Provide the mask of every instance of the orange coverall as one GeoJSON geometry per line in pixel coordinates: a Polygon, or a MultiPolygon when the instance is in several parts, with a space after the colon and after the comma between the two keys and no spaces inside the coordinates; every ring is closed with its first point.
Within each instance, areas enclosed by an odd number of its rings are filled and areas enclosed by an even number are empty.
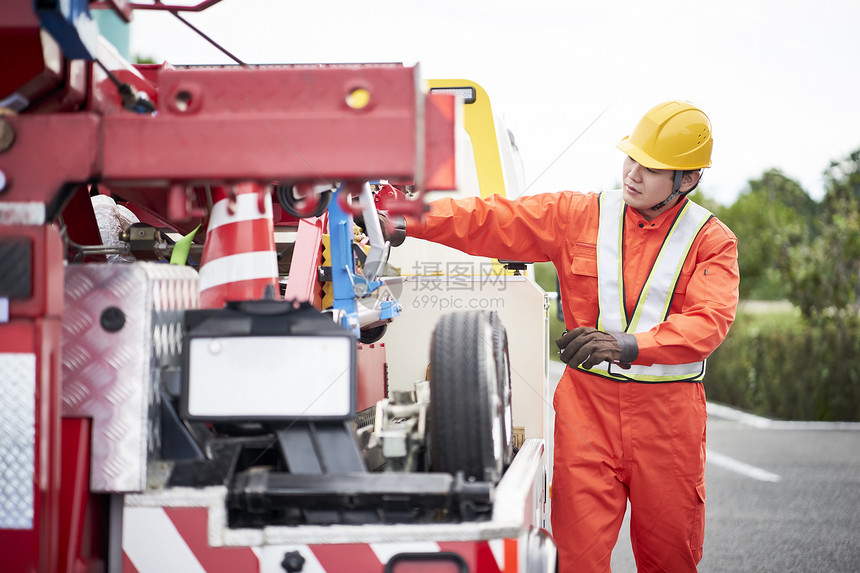
{"type": "MultiPolygon", "coordinates": [[[[702,554],[704,532],[706,403],[703,384],[687,382],[653,383],[621,383],[567,367],[554,395],[555,418],[552,493],[552,533],[558,547],[560,572],[607,571],[629,497],[631,508],[631,539],[638,571],[695,571],[702,554]]],[[[598,195],[565,191],[510,200],[502,197],[442,199],[432,202],[425,218],[407,220],[407,235],[444,244],[474,255],[554,264],[559,276],[566,327],[596,326],[598,307],[597,269],[598,195]]],[[[738,297],[737,239],[723,223],[712,217],[697,235],[683,265],[667,319],[649,331],[635,334],[640,351],[634,364],[679,364],[704,360],[723,341],[735,316],[738,297]]],[[[687,198],[649,222],[636,209],[626,209],[622,255],[626,308],[631,312],[675,215],[687,198]]]]}

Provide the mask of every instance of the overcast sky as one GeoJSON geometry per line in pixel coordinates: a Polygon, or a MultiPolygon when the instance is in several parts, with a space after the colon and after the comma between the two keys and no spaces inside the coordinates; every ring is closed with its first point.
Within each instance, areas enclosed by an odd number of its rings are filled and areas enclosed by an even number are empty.
{"type": "MultiPolygon", "coordinates": [[[[707,171],[700,188],[710,197],[729,205],[753,178],[774,167],[796,180],[817,200],[823,193],[822,173],[830,163],[860,148],[860,0],[726,0],[699,2],[689,0],[511,1],[504,0],[362,1],[224,0],[204,12],[185,17],[246,63],[396,62],[419,65],[424,78],[467,78],[482,85],[518,142],[530,193],[567,189],[597,190],[618,186],[623,155],[614,146],[652,105],[668,99],[686,99],[700,106],[711,118],[714,137],[713,167],[707,171]]],[[[177,64],[207,64],[232,62],[169,14],[138,11],[131,32],[131,53],[177,64]]]]}

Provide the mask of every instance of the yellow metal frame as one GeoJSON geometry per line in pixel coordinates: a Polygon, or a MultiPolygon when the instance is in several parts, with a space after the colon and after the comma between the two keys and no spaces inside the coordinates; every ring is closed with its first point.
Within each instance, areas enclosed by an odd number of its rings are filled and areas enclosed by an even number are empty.
{"type": "Polygon", "coordinates": [[[432,79],[427,81],[429,88],[471,88],[475,90],[475,99],[473,103],[463,105],[463,112],[464,124],[473,146],[480,193],[481,198],[494,194],[507,196],[505,183],[499,148],[495,119],[487,93],[481,86],[473,81],[460,79],[432,79]]]}

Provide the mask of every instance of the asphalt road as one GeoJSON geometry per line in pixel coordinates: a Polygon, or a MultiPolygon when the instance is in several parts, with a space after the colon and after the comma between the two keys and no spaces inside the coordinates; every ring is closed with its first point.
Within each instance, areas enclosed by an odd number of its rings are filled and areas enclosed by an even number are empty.
{"type": "MultiPolygon", "coordinates": [[[[821,423],[772,421],[709,403],[708,439],[706,529],[704,556],[699,566],[700,573],[732,573],[737,572],[778,573],[799,572],[860,573],[860,423],[821,423]]],[[[629,510],[611,561],[613,573],[630,573],[636,571],[629,538],[629,510]]]]}
{"type": "MultiPolygon", "coordinates": [[[[708,437],[706,528],[704,555],[699,567],[701,573],[745,572],[772,573],[802,572],[857,573],[860,569],[860,425],[782,424],[759,420],[740,420],[730,411],[709,414],[708,437]]],[[[626,521],[612,558],[613,572],[624,573],[636,571],[626,521]]]]}

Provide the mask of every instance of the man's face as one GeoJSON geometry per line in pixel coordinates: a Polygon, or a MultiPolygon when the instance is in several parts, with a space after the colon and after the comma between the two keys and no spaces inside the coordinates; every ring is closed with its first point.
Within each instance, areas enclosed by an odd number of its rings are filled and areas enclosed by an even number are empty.
{"type": "Polygon", "coordinates": [[[657,211],[652,211],[651,207],[665,200],[672,192],[674,171],[668,170],[646,168],[628,156],[624,161],[623,168],[623,198],[626,204],[638,210],[649,220],[655,217],[664,211],[670,209],[674,201],[657,211]]]}

